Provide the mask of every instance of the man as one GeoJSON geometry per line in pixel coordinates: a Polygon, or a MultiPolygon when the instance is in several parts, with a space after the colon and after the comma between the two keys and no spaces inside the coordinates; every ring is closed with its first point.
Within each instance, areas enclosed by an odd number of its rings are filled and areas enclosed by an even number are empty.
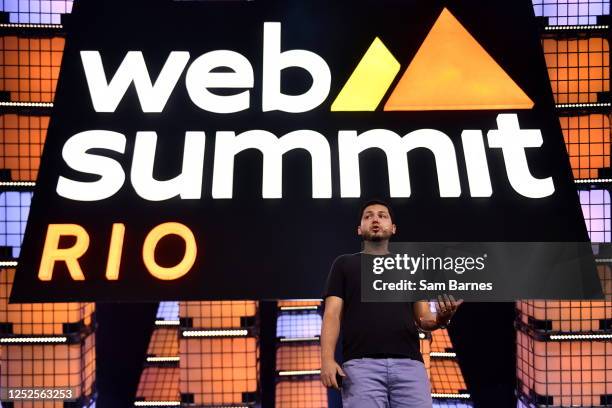
{"type": "Polygon", "coordinates": [[[437,298],[436,313],[431,313],[428,301],[410,302],[361,302],[361,256],[378,256],[388,254],[389,238],[396,233],[396,226],[393,221],[391,208],[384,202],[375,200],[367,203],[362,207],[360,224],[357,229],[357,234],[363,237],[364,245],[363,253],[341,256],[334,261],[324,290],[325,308],[321,336],[321,381],[326,386],[341,390],[344,408],[374,408],[383,407],[432,408],[431,388],[421,354],[417,327],[424,331],[431,331],[447,326],[461,302],[445,295],[437,298]],[[341,328],[343,333],[343,352],[344,362],[341,368],[335,361],[334,353],[341,328]]]}

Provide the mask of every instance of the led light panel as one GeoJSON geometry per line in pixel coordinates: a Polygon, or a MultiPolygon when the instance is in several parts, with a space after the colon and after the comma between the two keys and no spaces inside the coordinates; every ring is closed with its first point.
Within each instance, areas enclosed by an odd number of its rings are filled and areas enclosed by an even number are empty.
{"type": "Polygon", "coordinates": [[[278,316],[276,333],[277,337],[292,338],[306,338],[318,336],[320,335],[322,319],[320,313],[316,312],[299,312],[285,313],[278,316]]]}
{"type": "Polygon", "coordinates": [[[557,104],[580,103],[595,103],[600,102],[599,94],[610,91],[610,70],[609,59],[610,55],[608,38],[592,37],[591,38],[569,39],[543,38],[542,45],[554,96],[557,104]]]}
{"type": "Polygon", "coordinates": [[[9,23],[16,23],[41,24],[61,24],[61,14],[68,14],[72,12],[73,0],[0,0],[0,10],[9,14],[9,23]]]}
{"type": "Polygon", "coordinates": [[[610,148],[611,144],[610,123],[610,119],[609,115],[599,114],[589,114],[591,115],[569,116],[563,116],[559,118],[561,125],[567,150],[569,156],[574,178],[578,179],[583,178],[598,178],[600,169],[610,168],[610,148]]]}
{"type": "Polygon", "coordinates": [[[594,25],[598,23],[597,17],[610,14],[610,4],[609,0],[532,0],[536,17],[548,17],[548,25],[594,25]]]}
{"type": "Polygon", "coordinates": [[[29,192],[0,192],[0,247],[6,247],[10,248],[10,257],[16,260],[19,256],[21,247],[29,213],[30,206],[33,193],[29,192]]]}
{"type": "Polygon", "coordinates": [[[610,191],[599,189],[593,190],[583,190],[579,191],[579,196],[583,214],[589,236],[592,242],[599,243],[607,243],[611,242],[611,234],[610,197],[610,191]]]}

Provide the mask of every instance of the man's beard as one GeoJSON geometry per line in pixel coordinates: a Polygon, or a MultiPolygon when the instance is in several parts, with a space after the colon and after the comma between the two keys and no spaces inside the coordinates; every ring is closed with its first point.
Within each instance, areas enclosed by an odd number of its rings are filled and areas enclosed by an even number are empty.
{"type": "Polygon", "coordinates": [[[391,234],[379,234],[381,235],[372,234],[369,232],[364,232],[362,235],[364,241],[375,242],[379,242],[390,239],[391,234]]]}

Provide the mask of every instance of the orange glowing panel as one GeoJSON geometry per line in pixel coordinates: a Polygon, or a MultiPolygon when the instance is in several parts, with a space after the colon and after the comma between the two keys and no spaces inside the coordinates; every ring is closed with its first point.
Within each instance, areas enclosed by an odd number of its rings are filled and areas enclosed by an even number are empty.
{"type": "Polygon", "coordinates": [[[242,338],[183,338],[179,339],[180,365],[180,378],[179,385],[181,394],[191,394],[195,405],[213,405],[240,404],[246,399],[254,398],[254,394],[257,390],[258,368],[258,358],[259,352],[256,338],[252,337],[242,338]]]}
{"type": "Polygon", "coordinates": [[[544,331],[585,332],[606,330],[603,322],[612,320],[612,271],[609,265],[598,265],[598,271],[606,299],[601,301],[541,301],[531,300],[517,301],[517,308],[520,313],[520,318],[525,324],[533,326],[533,319],[550,325],[546,328],[534,328],[544,331]]]}
{"type": "Polygon", "coordinates": [[[303,307],[314,306],[318,307],[321,306],[322,302],[318,300],[280,300],[277,304],[278,308],[285,307],[303,307]]]}
{"type": "Polygon", "coordinates": [[[148,356],[167,357],[178,356],[178,331],[176,328],[168,327],[160,327],[162,328],[157,328],[153,331],[147,352],[148,356]]]}
{"type": "Polygon", "coordinates": [[[192,301],[188,302],[180,302],[179,307],[179,316],[182,318],[189,318],[192,322],[192,327],[197,328],[219,329],[222,328],[239,328],[245,326],[245,320],[253,320],[257,311],[257,302],[253,301],[192,301]]]}
{"type": "Polygon", "coordinates": [[[517,331],[517,376],[520,382],[520,387],[519,391],[527,395],[536,395],[548,397],[548,406],[602,406],[602,396],[612,394],[612,341],[580,341],[546,342],[537,341],[521,331],[517,331]]]}
{"type": "Polygon", "coordinates": [[[569,331],[573,332],[590,331],[599,331],[604,329],[600,320],[608,319],[612,319],[612,301],[519,301],[517,304],[518,310],[522,312],[521,319],[524,323],[528,324],[531,318],[542,321],[546,320],[550,326],[549,331],[569,331]]]}
{"type": "Polygon", "coordinates": [[[73,333],[91,326],[95,303],[41,303],[9,304],[8,300],[16,269],[0,269],[0,328],[5,324],[11,327],[11,332],[5,334],[22,335],[57,335],[73,333]]]}
{"type": "Polygon", "coordinates": [[[35,181],[37,176],[40,163],[40,159],[45,141],[49,120],[49,116],[30,116],[11,114],[0,115],[0,170],[10,170],[10,180],[15,181],[35,181]]]}
{"type": "Polygon", "coordinates": [[[459,366],[457,361],[453,359],[437,359],[432,358],[430,364],[430,380],[433,393],[452,393],[454,394],[466,392],[467,387],[466,386],[459,366]]]}
{"type": "Polygon", "coordinates": [[[316,379],[310,379],[291,381],[281,381],[276,384],[275,401],[276,408],[328,408],[327,390],[318,378],[316,379]]]}
{"type": "Polygon", "coordinates": [[[431,341],[428,337],[424,339],[420,339],[420,349],[423,359],[425,367],[426,368],[428,377],[430,377],[431,360],[430,356],[431,348],[431,341]]]}
{"type": "Polygon", "coordinates": [[[278,346],[276,353],[276,370],[281,371],[317,370],[321,368],[320,360],[320,356],[321,349],[320,344],[304,344],[286,343],[278,346]]]}
{"type": "Polygon", "coordinates": [[[599,178],[599,169],[610,167],[610,146],[611,142],[610,125],[610,116],[601,114],[586,115],[566,117],[559,117],[571,165],[573,172],[574,178],[599,178]]]}
{"type": "Polygon", "coordinates": [[[448,10],[444,9],[384,106],[384,111],[445,110],[517,109],[531,109],[534,103],[496,62],[477,41],[448,10]]]}
{"type": "Polygon", "coordinates": [[[61,37],[47,38],[23,38],[15,36],[1,36],[0,41],[0,91],[10,92],[10,101],[31,102],[53,102],[57,81],[59,74],[65,40],[61,37]]]}
{"type": "MultiPolygon", "coordinates": [[[[81,343],[73,344],[36,344],[32,345],[14,344],[4,345],[0,361],[3,370],[0,379],[0,388],[71,388],[77,398],[83,397],[85,402],[94,394],[95,372],[95,337],[93,334],[82,339],[81,343]]],[[[45,403],[44,407],[63,407],[63,401],[56,401],[58,404],[45,403]]]]}
{"type": "Polygon", "coordinates": [[[447,329],[442,329],[431,332],[432,336],[431,351],[434,352],[447,352],[452,351],[453,346],[452,345],[447,329]]]}
{"type": "Polygon", "coordinates": [[[136,395],[136,400],[141,401],[180,401],[179,384],[179,369],[176,367],[145,367],[142,373],[139,382],[136,395]]]}
{"type": "Polygon", "coordinates": [[[597,37],[592,38],[568,39],[544,38],[542,43],[552,89],[557,104],[574,103],[592,103],[599,102],[597,94],[610,91],[609,43],[607,38],[597,37]]]}

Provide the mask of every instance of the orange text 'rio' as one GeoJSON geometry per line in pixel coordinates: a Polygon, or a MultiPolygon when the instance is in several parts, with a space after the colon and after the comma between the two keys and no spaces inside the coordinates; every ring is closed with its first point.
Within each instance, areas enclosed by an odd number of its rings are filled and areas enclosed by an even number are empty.
{"type": "MultiPolygon", "coordinates": [[[[168,222],[157,225],[149,232],[144,241],[142,251],[142,258],[147,271],[156,278],[162,280],[175,280],[187,274],[194,265],[197,254],[197,246],[193,232],[185,225],[174,222],[168,222]],[[169,235],[176,235],[184,241],[185,247],[183,257],[176,265],[168,267],[159,265],[155,258],[155,251],[160,240],[169,235]]],[[[50,224],[48,227],[42,256],[38,273],[38,278],[43,281],[51,281],[57,262],[64,262],[73,280],[86,280],[85,276],[78,260],[88,251],[90,240],[89,234],[83,227],[77,224],[50,224]],[[73,245],[67,248],[60,248],[60,241],[62,237],[72,237],[76,240],[73,245]]],[[[125,225],[121,223],[113,223],[105,274],[106,280],[118,280],[125,233],[125,225]]]]}

